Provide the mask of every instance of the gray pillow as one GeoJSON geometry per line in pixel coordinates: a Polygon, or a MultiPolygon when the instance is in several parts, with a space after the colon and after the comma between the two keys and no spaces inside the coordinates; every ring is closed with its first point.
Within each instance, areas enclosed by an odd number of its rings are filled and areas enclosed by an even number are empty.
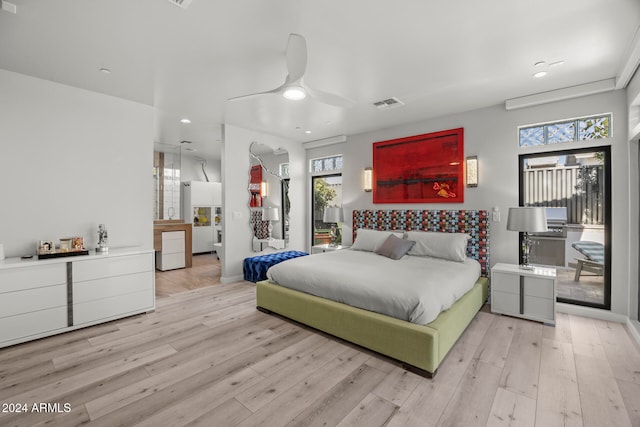
{"type": "Polygon", "coordinates": [[[407,238],[416,242],[415,246],[409,251],[409,255],[416,256],[427,256],[460,262],[464,262],[466,256],[467,244],[470,237],[468,234],[462,233],[430,232],[414,231],[408,231],[407,238]]]}
{"type": "Polygon", "coordinates": [[[415,242],[407,240],[401,239],[392,234],[390,234],[380,247],[375,250],[375,253],[389,258],[395,260],[402,258],[415,244],[415,242]]]}

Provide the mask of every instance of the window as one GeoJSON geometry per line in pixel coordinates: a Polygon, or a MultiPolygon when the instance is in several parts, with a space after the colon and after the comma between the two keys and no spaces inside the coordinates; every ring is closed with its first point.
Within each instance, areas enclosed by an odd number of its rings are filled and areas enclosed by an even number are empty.
{"type": "Polygon", "coordinates": [[[311,170],[312,174],[327,172],[341,171],[343,166],[343,160],[342,155],[338,155],[334,156],[326,157],[311,160],[311,170]]]}
{"type": "Polygon", "coordinates": [[[519,135],[519,144],[520,148],[555,144],[576,141],[585,141],[605,138],[609,138],[611,134],[611,114],[596,116],[586,117],[563,121],[534,125],[523,126],[518,129],[519,135]]]}

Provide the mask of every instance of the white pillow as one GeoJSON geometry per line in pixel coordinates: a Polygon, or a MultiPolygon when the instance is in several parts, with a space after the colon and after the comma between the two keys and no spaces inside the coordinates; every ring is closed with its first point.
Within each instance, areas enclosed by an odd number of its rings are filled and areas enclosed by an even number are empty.
{"type": "Polygon", "coordinates": [[[460,262],[465,260],[468,240],[470,237],[468,234],[460,233],[426,232],[414,231],[407,232],[407,239],[417,242],[408,253],[408,255],[423,256],[427,256],[460,262]]]}
{"type": "Polygon", "coordinates": [[[381,246],[390,235],[394,235],[399,238],[402,239],[404,235],[404,231],[397,232],[366,229],[358,229],[357,232],[355,241],[350,249],[374,252],[381,246]]]}

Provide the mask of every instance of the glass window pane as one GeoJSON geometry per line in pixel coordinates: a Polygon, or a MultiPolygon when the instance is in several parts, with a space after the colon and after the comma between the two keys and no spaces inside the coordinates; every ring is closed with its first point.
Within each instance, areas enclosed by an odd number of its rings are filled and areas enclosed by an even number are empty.
{"type": "Polygon", "coordinates": [[[535,127],[524,128],[520,129],[519,134],[519,142],[520,147],[526,147],[544,145],[544,126],[539,126],[535,127]]]}
{"type": "Polygon", "coordinates": [[[322,163],[323,165],[322,159],[317,159],[313,160],[313,172],[321,172],[322,170],[322,163]]]}
{"type": "Polygon", "coordinates": [[[324,160],[324,170],[327,171],[332,171],[334,168],[334,158],[327,158],[325,159],[324,160]]]}
{"type": "Polygon", "coordinates": [[[557,123],[551,124],[546,126],[547,132],[547,144],[551,144],[565,142],[575,141],[576,139],[575,122],[571,122],[557,123]]]}
{"type": "Polygon", "coordinates": [[[608,138],[610,135],[610,116],[593,117],[581,120],[578,121],[579,131],[579,140],[588,140],[604,138],[608,138]]]}

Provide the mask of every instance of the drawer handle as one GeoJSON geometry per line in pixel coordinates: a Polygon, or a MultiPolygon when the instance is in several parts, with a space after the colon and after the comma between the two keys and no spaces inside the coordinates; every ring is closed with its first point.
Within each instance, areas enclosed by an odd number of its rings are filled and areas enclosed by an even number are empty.
{"type": "Polygon", "coordinates": [[[525,280],[524,276],[519,276],[520,282],[520,297],[519,312],[520,314],[524,314],[524,280],[525,280]]]}

